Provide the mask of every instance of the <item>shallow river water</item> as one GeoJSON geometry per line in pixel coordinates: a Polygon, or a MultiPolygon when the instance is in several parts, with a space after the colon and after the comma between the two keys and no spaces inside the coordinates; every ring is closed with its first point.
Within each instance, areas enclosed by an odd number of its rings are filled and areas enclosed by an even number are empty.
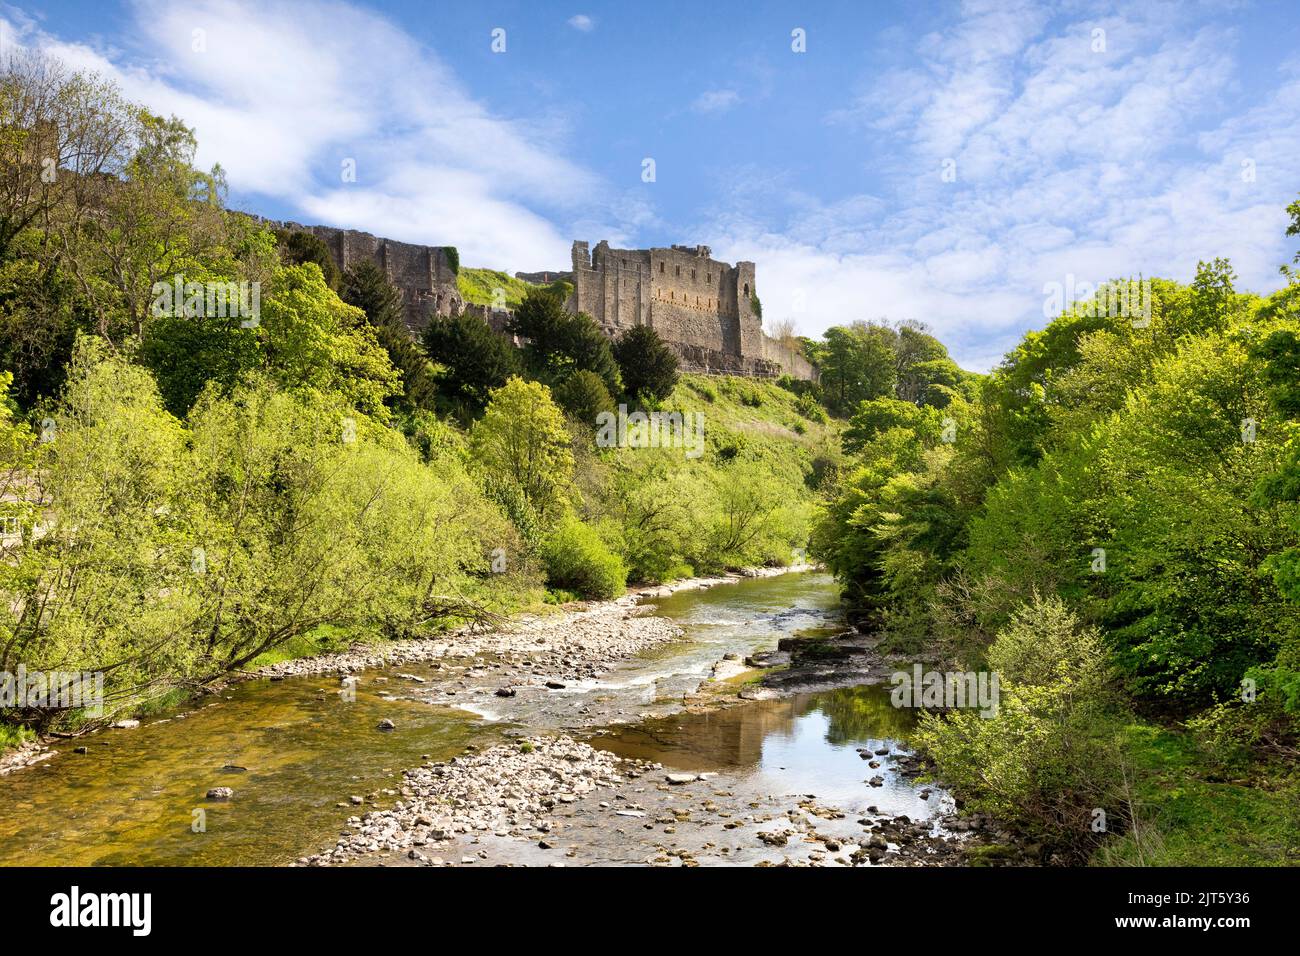
{"type": "Polygon", "coordinates": [[[400,788],[402,769],[420,764],[422,758],[448,759],[470,745],[491,746],[508,733],[576,728],[595,746],[688,771],[718,771],[758,794],[810,794],[855,810],[870,804],[920,820],[934,812],[938,800],[920,801],[917,786],[886,770],[884,787],[865,787],[870,772],[857,749],[900,745],[911,726],[911,713],[893,708],[883,687],[858,687],[742,704],[709,714],[672,713],[683,694],[694,690],[723,655],[772,650],[782,636],[838,624],[836,588],[830,577],[818,574],[791,574],[675,594],[654,603],[685,629],[684,638],[619,665],[595,682],[524,696],[506,722],[486,704],[467,711],[382,671],[370,672],[351,703],[341,700],[333,677],[248,681],[212,698],[197,710],[149,720],[136,731],[110,731],[66,743],[55,758],[0,779],[0,865],[283,864],[332,844],[351,809],[348,796],[400,788]],[[236,788],[237,800],[205,801],[206,791],[219,785],[236,788]],[[377,733],[375,724],[386,716],[399,724],[396,733],[377,733]]]}

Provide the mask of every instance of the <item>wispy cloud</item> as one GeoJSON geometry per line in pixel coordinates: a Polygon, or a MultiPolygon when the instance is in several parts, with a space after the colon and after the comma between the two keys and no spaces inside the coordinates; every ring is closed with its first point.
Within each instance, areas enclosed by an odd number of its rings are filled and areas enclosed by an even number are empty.
{"type": "Polygon", "coordinates": [[[693,101],[692,108],[698,112],[706,113],[726,111],[739,103],[741,99],[740,94],[732,89],[717,89],[703,92],[693,101]]]}
{"type": "Polygon", "coordinates": [[[917,42],[914,67],[880,76],[857,99],[828,113],[826,121],[869,146],[883,135],[899,147],[879,160],[890,190],[884,195],[849,197],[828,206],[806,195],[755,195],[714,215],[715,247],[730,257],[756,260],[767,315],[793,319],[806,335],[855,318],[917,318],[930,324],[970,368],[988,368],[1028,328],[1043,325],[1043,285],[1074,275],[1089,282],[1142,273],[1189,280],[1199,260],[1230,255],[1244,287],[1265,291],[1278,285],[1277,266],[1285,257],[1283,208],[1300,183],[1300,69],[1288,64],[1271,94],[1245,113],[1233,115],[1222,102],[1236,75],[1232,34],[1180,21],[1175,8],[1155,7],[1143,17],[1090,19],[1070,18],[1039,4],[1016,7],[971,2],[961,20],[917,42]]]}
{"type": "Polygon", "coordinates": [[[37,32],[30,23],[13,25],[20,43],[44,48],[75,67],[93,70],[119,81],[127,95],[160,112],[175,113],[197,129],[202,164],[222,163],[233,189],[246,197],[260,195],[286,202],[306,219],[359,228],[403,240],[460,246],[463,262],[509,268],[545,267],[568,260],[569,222],[600,220],[613,235],[621,231],[609,211],[620,208],[606,183],[566,156],[571,152],[547,126],[498,116],[471,95],[441,58],[380,15],[342,2],[306,5],[292,0],[199,0],[182,7],[162,0],[139,0],[133,7],[135,45],[126,50],[69,42],[37,32]],[[344,182],[343,163],[355,161],[356,182],[344,182]]]}
{"type": "Polygon", "coordinates": [[[569,26],[581,32],[592,32],[595,28],[596,24],[594,19],[588,15],[584,14],[577,14],[570,18],[567,22],[569,26]]]}

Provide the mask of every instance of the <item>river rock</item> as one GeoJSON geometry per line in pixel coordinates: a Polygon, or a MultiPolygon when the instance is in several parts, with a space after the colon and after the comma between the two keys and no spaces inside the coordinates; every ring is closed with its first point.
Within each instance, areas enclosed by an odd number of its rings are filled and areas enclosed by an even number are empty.
{"type": "Polygon", "coordinates": [[[392,719],[384,718],[377,724],[377,729],[384,731],[394,730],[396,726],[392,719]]]}
{"type": "Polygon", "coordinates": [[[228,800],[233,797],[234,792],[232,788],[226,787],[216,787],[208,790],[206,796],[208,800],[228,800]]]}
{"type": "Polygon", "coordinates": [[[699,779],[697,775],[685,773],[670,773],[665,776],[666,781],[670,784],[675,785],[682,785],[692,783],[699,779]]]}
{"type": "Polygon", "coordinates": [[[140,721],[137,719],[124,719],[115,722],[110,725],[112,729],[136,729],[140,727],[140,721]]]}

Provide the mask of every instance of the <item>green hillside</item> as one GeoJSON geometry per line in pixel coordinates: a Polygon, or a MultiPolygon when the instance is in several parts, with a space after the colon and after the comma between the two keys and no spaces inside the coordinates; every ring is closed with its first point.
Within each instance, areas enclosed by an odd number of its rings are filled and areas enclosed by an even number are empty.
{"type": "MultiPolygon", "coordinates": [[[[458,275],[458,288],[466,303],[487,306],[494,305],[495,290],[500,289],[504,292],[506,307],[512,309],[519,305],[528,291],[537,286],[501,271],[482,268],[462,268],[458,275]]],[[[566,298],[571,287],[569,283],[558,281],[550,285],[566,298]]]]}

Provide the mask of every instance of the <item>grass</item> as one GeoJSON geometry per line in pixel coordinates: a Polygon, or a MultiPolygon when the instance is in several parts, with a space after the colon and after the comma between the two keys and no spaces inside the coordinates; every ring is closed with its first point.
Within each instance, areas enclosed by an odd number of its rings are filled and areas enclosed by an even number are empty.
{"type": "MultiPolygon", "coordinates": [[[[462,268],[458,275],[458,289],[463,299],[468,303],[485,306],[499,305],[495,290],[500,289],[504,295],[506,307],[513,309],[521,303],[529,290],[539,287],[501,271],[480,268],[476,269],[462,268]]],[[[571,287],[569,283],[558,281],[551,284],[549,288],[556,289],[566,298],[571,287]]]]}
{"type": "Polygon", "coordinates": [[[308,634],[297,637],[253,659],[244,669],[249,671],[293,659],[318,655],[345,648],[367,636],[353,629],[340,627],[333,625],[323,625],[316,628],[308,634]]]}
{"type": "Polygon", "coordinates": [[[36,737],[34,732],[25,727],[0,723],[0,753],[13,749],[36,737]]]}
{"type": "Polygon", "coordinates": [[[1103,865],[1192,866],[1255,866],[1300,865],[1300,770],[1277,763],[1258,762],[1239,769],[1225,769],[1212,762],[1188,733],[1146,724],[1132,724],[1124,730],[1124,747],[1136,777],[1135,790],[1142,840],[1128,834],[1100,849],[1092,862],[1103,865]]]}
{"type": "Polygon", "coordinates": [[[707,428],[718,426],[730,432],[743,434],[778,453],[791,445],[810,451],[819,451],[830,447],[837,450],[843,425],[835,420],[819,421],[801,414],[798,397],[773,381],[732,376],[710,376],[699,374],[682,374],[676,389],[664,404],[664,408],[704,412],[707,428]]]}

